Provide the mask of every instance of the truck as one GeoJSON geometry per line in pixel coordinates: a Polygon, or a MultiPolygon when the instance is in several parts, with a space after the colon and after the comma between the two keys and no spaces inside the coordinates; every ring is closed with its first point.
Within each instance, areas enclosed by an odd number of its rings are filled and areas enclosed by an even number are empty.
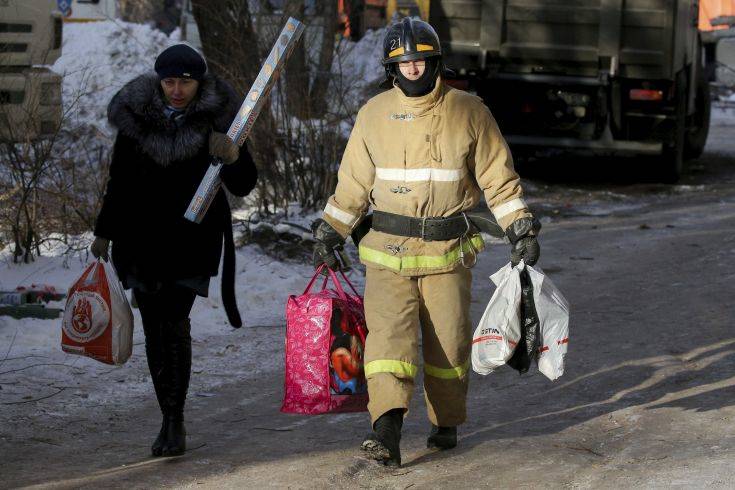
{"type": "Polygon", "coordinates": [[[47,68],[60,57],[62,41],[62,17],[55,0],[0,0],[0,141],[23,142],[49,137],[57,132],[62,119],[61,92],[62,77],[47,68]]]}
{"type": "Polygon", "coordinates": [[[702,39],[698,30],[699,1],[691,0],[431,0],[429,18],[443,43],[445,63],[456,71],[457,83],[472,87],[490,108],[514,153],[524,155],[557,150],[595,154],[624,154],[641,156],[646,163],[656,165],[656,174],[662,181],[675,182],[681,175],[685,159],[698,157],[703,151],[709,129],[710,95],[702,39]]]}

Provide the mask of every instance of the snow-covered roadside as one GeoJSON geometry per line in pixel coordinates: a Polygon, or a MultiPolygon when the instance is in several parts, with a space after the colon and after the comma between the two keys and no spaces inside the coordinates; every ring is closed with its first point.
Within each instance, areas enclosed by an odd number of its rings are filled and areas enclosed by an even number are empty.
{"type": "MultiPolygon", "coordinates": [[[[237,251],[236,293],[245,326],[239,330],[230,328],[221,304],[220,277],[213,278],[209,298],[198,298],[191,313],[194,354],[192,393],[202,396],[217,386],[245,374],[274,371],[283,367],[282,344],[276,345],[260,342],[251,327],[270,327],[283,329],[285,325],[285,305],[289,294],[301,294],[313,272],[310,266],[276,261],[261,253],[256,246],[246,246],[237,251]]],[[[108,366],[88,358],[64,353],[60,348],[61,320],[15,319],[0,316],[0,399],[3,404],[27,401],[47,396],[61,389],[70,390],[78,397],[80,403],[103,403],[112,399],[150,397],[151,389],[146,365],[140,314],[134,309],[135,326],[133,355],[126,365],[119,367],[108,366]]],[[[13,290],[16,286],[44,283],[64,292],[82,272],[89,259],[82,257],[42,256],[31,264],[13,265],[6,256],[0,266],[0,290],[13,290]]],[[[363,275],[358,272],[352,274],[356,287],[363,287],[363,275]]],[[[75,404],[65,404],[63,412],[73,411],[75,404]]]]}
{"type": "Polygon", "coordinates": [[[711,124],[728,125],[735,125],[735,106],[729,105],[722,105],[715,102],[713,104],[711,116],[711,124]]]}

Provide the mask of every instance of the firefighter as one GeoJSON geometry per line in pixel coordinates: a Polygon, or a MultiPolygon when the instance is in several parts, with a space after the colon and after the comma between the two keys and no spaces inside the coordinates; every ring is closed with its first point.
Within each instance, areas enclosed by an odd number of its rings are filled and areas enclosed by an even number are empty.
{"type": "Polygon", "coordinates": [[[441,45],[435,31],[427,22],[406,18],[391,26],[384,41],[384,65],[390,89],[369,100],[359,112],[341,162],[335,193],[329,199],[322,217],[311,225],[315,239],[314,266],[325,263],[334,270],[341,266],[336,253],[372,208],[371,230],[359,241],[360,261],[367,267],[364,303],[368,330],[364,367],[368,382],[369,407],[373,430],[360,447],[371,458],[390,467],[401,465],[399,444],[403,419],[407,412],[419,366],[419,331],[422,339],[425,398],[432,427],[426,447],[448,449],[457,445],[457,426],[465,421],[471,345],[470,303],[471,269],[484,242],[466,212],[476,207],[483,195],[492,213],[512,244],[511,261],[534,265],[539,255],[537,236],[540,227],[523,200],[522,189],[507,146],[489,110],[478,97],[450,87],[444,82],[441,45]]]}

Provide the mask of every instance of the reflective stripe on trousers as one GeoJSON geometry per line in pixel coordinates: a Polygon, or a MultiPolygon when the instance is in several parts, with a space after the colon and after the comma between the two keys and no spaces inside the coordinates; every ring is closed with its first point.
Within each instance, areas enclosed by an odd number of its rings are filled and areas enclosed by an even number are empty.
{"type": "Polygon", "coordinates": [[[365,369],[370,397],[369,410],[373,421],[392,408],[408,408],[413,390],[413,381],[420,367],[419,338],[421,333],[424,367],[424,385],[429,418],[436,425],[451,426],[463,423],[467,414],[465,403],[467,388],[471,342],[471,327],[469,313],[470,299],[471,271],[459,265],[454,271],[417,277],[403,277],[389,270],[367,267],[365,305],[368,333],[365,354],[365,369]]]}

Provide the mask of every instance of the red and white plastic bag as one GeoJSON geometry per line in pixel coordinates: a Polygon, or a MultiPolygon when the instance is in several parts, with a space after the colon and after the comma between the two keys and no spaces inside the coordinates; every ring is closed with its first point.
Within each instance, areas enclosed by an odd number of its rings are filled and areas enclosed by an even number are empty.
{"type": "Polygon", "coordinates": [[[509,263],[492,275],[491,279],[497,286],[473,336],[471,353],[472,369],[480,375],[487,375],[510,359],[521,337],[520,309],[521,295],[520,268],[514,267],[509,263]]]}
{"type": "Polygon", "coordinates": [[[70,288],[63,319],[61,346],[64,352],[90,357],[107,364],[122,365],[128,360],[132,353],[133,337],[133,314],[125,293],[112,265],[103,261],[96,261],[88,266],[80,277],[70,288]]]}
{"type": "Polygon", "coordinates": [[[534,301],[540,325],[542,344],[539,350],[538,365],[540,371],[551,380],[555,380],[564,374],[564,362],[569,340],[569,304],[562,293],[544,273],[541,269],[528,266],[527,269],[533,285],[534,293],[534,301]]]}

